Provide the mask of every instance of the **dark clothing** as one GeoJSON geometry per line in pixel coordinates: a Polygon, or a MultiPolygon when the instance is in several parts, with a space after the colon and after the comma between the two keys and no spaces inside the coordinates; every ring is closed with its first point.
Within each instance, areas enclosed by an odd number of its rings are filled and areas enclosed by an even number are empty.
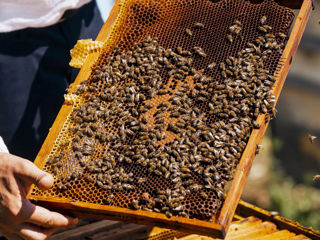
{"type": "Polygon", "coordinates": [[[30,28],[7,33],[0,33],[0,136],[2,136],[11,153],[32,160],[35,158],[64,100],[63,96],[67,87],[73,82],[79,70],[69,68],[70,54],[69,52],[76,43],[78,39],[90,38],[95,39],[103,24],[103,22],[94,0],[76,11],[68,12],[60,22],[52,26],[41,28],[30,28]]]}

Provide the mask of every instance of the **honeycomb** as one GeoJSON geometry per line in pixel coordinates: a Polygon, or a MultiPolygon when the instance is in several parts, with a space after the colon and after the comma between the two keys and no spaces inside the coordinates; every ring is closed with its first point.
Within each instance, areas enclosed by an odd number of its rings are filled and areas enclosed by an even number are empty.
{"type": "Polygon", "coordinates": [[[120,12],[111,34],[101,49],[99,58],[92,68],[91,76],[80,84],[75,92],[68,94],[67,104],[72,104],[73,111],[66,119],[43,169],[53,174],[55,178],[55,186],[47,192],[34,188],[31,195],[56,197],[90,203],[165,213],[169,217],[176,215],[208,221],[222,207],[224,187],[230,181],[252,130],[261,127],[255,121],[259,113],[267,113],[267,122],[274,114],[272,88],[290,26],[294,17],[292,10],[279,5],[272,0],[266,0],[258,4],[243,0],[223,0],[219,1],[197,0],[124,0],[121,4],[120,12]]]}
{"type": "Polygon", "coordinates": [[[170,230],[166,230],[168,231],[163,231],[157,234],[151,234],[151,237],[149,234],[148,240],[161,240],[165,239],[167,240],[176,239],[184,237],[188,235],[187,233],[170,230]]]}
{"type": "Polygon", "coordinates": [[[81,68],[84,63],[86,59],[89,54],[95,52],[99,52],[103,45],[103,42],[98,41],[94,41],[91,39],[80,39],[82,40],[78,40],[76,44],[72,50],[70,51],[71,59],[70,63],[68,64],[72,67],[79,68],[81,68]]]}

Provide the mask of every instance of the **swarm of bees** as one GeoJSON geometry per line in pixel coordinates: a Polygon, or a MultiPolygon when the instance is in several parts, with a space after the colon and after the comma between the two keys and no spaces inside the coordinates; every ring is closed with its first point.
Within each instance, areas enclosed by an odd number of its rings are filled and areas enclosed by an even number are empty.
{"type": "MultiPolygon", "coordinates": [[[[46,160],[51,170],[59,178],[58,191],[68,191],[71,187],[70,181],[82,178],[87,182],[108,193],[102,201],[107,205],[114,205],[117,193],[136,192],[140,197],[131,199],[129,206],[133,209],[140,209],[162,213],[168,217],[175,216],[192,217],[192,210],[188,209],[187,200],[194,197],[208,204],[216,203],[216,208],[209,210],[211,215],[215,214],[223,200],[224,187],[231,179],[252,130],[262,127],[256,120],[260,113],[264,113],[269,119],[273,117],[275,98],[272,94],[272,88],[275,78],[266,69],[264,62],[270,53],[281,50],[282,45],[278,44],[274,35],[270,33],[271,27],[265,27],[265,20],[261,19],[263,34],[252,43],[248,43],[247,47],[219,64],[211,63],[207,69],[219,68],[223,82],[216,80],[193,66],[193,59],[207,57],[207,53],[199,46],[195,46],[189,51],[178,47],[174,50],[161,47],[156,38],[150,38],[135,44],[127,53],[121,53],[116,46],[104,66],[95,68],[90,79],[81,83],[75,93],[85,99],[84,103],[74,109],[70,117],[72,124],[68,130],[73,137],[71,142],[60,144],[62,151],[46,160]],[[152,183],[155,178],[168,184],[164,187],[148,191],[147,184],[152,183]],[[59,173],[65,162],[73,163],[69,175],[60,177],[59,173]],[[100,149],[107,149],[98,157],[91,157],[100,149]],[[208,121],[208,115],[216,116],[218,120],[208,121]],[[133,170],[137,167],[144,170],[138,174],[133,170]],[[163,71],[167,72],[169,80],[163,77],[163,71]]],[[[231,34],[240,34],[242,24],[237,20],[230,30],[231,34]]],[[[204,29],[203,23],[195,23],[193,28],[204,29]]]]}

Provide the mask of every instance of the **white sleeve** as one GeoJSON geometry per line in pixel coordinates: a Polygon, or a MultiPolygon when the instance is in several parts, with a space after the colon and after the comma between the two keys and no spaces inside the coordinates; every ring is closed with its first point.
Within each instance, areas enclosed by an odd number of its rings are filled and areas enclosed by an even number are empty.
{"type": "Polygon", "coordinates": [[[3,140],[0,135],[0,154],[1,152],[5,153],[9,153],[8,149],[3,140]]]}

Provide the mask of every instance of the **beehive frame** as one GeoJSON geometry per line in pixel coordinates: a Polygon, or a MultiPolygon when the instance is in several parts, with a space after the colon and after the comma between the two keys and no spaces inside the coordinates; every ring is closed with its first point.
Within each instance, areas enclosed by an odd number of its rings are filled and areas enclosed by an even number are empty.
{"type": "MultiPolygon", "coordinates": [[[[111,206],[107,206],[80,202],[57,198],[51,198],[40,196],[31,195],[32,188],[28,194],[28,198],[35,201],[50,208],[65,212],[69,212],[80,217],[94,217],[131,222],[150,225],[156,225],[177,230],[220,237],[225,235],[230,224],[242,192],[255,155],[256,146],[260,143],[268,125],[265,121],[265,115],[259,115],[257,122],[261,124],[261,128],[253,130],[251,134],[245,150],[237,167],[235,175],[225,199],[222,209],[216,216],[214,216],[211,223],[195,219],[189,219],[181,217],[174,217],[168,218],[163,214],[138,210],[134,210],[111,206]]],[[[290,36],[285,48],[280,62],[281,66],[276,73],[276,80],[274,88],[274,94],[277,100],[279,96],[289,69],[291,63],[300,41],[312,8],[312,0],[304,0],[292,29],[290,36]]],[[[72,105],[64,104],[61,109],[52,128],[35,161],[36,165],[41,168],[44,166],[46,157],[49,154],[66,118],[72,110],[72,105]]],[[[107,21],[101,30],[97,40],[102,41],[106,40],[112,31],[112,25],[116,21],[120,8],[120,0],[117,0],[113,8],[107,21]]],[[[74,84],[70,87],[70,91],[76,90],[76,85],[88,78],[91,72],[91,65],[99,58],[99,53],[94,53],[89,56],[76,79],[74,84]]]]}

